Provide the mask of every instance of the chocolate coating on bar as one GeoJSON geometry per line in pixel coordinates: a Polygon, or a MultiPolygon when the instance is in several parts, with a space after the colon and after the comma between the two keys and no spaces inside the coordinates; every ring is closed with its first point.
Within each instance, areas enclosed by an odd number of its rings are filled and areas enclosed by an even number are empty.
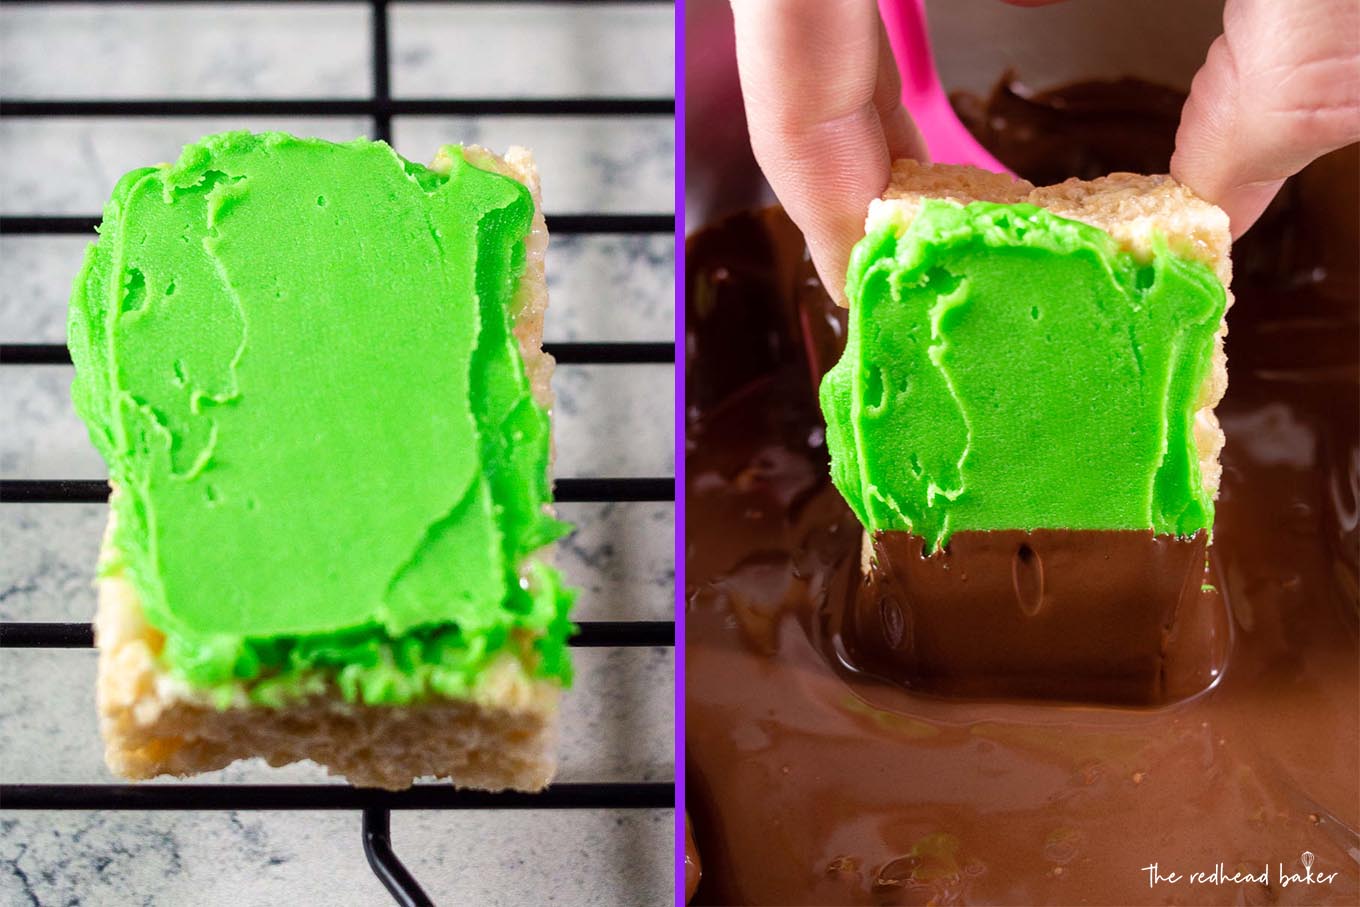
{"type": "MultiPolygon", "coordinates": [[[[831,485],[808,361],[830,364],[842,321],[815,283],[796,229],[778,212],[743,214],[689,241],[690,422],[688,466],[687,788],[694,835],[705,863],[697,904],[1134,903],[1353,904],[1360,900],[1360,747],[1360,603],[1356,594],[1360,543],[1360,325],[1356,266],[1357,156],[1354,147],[1309,167],[1234,252],[1236,303],[1228,343],[1234,381],[1218,411],[1228,437],[1209,574],[1231,613],[1233,644],[1221,681],[1203,695],[1157,710],[1025,702],[940,700],[841,666],[831,637],[830,598],[859,580],[861,528],[831,485]],[[1149,886],[1145,866],[1156,860],[1165,871],[1270,870],[1270,885],[1149,886]],[[1314,870],[1341,872],[1331,884],[1279,886],[1277,868],[1302,873],[1302,852],[1312,853],[1314,870]],[[738,313],[752,332],[739,343],[720,331],[738,313]]],[[[1128,101],[1157,88],[1086,85],[1025,99],[1009,94],[979,108],[1006,116],[997,150],[1004,161],[1038,182],[1116,170],[1165,172],[1181,98],[1142,111],[1128,101]],[[1055,158],[1057,141],[1075,147],[1055,158]]]]}
{"type": "Polygon", "coordinates": [[[879,678],[932,694],[983,697],[1041,698],[1149,705],[1199,692],[1216,678],[1225,652],[1226,628],[1217,591],[1204,584],[1206,532],[1185,539],[1142,531],[1039,530],[963,531],[953,534],[946,549],[925,555],[923,538],[903,532],[875,533],[870,577],[844,598],[843,611],[830,614],[841,652],[852,666],[879,678]],[[1183,654],[1187,665],[1167,665],[1168,654],[1182,621],[1193,621],[1219,644],[1183,654]],[[1186,676],[1199,680],[1186,687],[1186,676]]]}

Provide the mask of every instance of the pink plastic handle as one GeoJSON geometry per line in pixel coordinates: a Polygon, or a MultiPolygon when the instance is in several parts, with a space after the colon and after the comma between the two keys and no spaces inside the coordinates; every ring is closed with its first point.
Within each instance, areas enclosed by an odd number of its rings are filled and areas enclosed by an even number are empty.
{"type": "Polygon", "coordinates": [[[926,21],[924,0],[879,0],[879,9],[898,67],[902,84],[902,102],[921,132],[932,160],[938,163],[967,164],[1000,173],[1011,172],[980,145],[955,114],[936,72],[926,21]]]}

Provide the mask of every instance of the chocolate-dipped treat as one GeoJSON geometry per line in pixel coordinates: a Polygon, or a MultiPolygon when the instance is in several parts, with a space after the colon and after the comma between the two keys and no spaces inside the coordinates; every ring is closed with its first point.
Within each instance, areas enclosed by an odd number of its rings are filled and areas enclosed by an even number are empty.
{"type": "Polygon", "coordinates": [[[850,661],[923,690],[1149,703],[1163,701],[1165,657],[1182,617],[1204,611],[1204,545],[1211,530],[1222,437],[1213,413],[1227,380],[1222,348],[1230,271],[1228,217],[1168,177],[1122,174],[1043,187],[965,166],[934,165],[897,161],[888,191],[870,207],[865,237],[854,247],[848,276],[849,328],[844,354],[820,385],[833,481],[870,534],[863,571],[875,589],[852,597],[852,616],[839,625],[850,661]]]}
{"type": "MultiPolygon", "coordinates": [[[[1212,681],[1204,693],[1158,708],[922,696],[854,646],[843,625],[863,597],[861,523],[829,480],[830,464],[813,382],[840,354],[845,316],[819,291],[796,229],[776,210],[737,215],[693,236],[688,247],[689,332],[687,753],[689,810],[704,871],[694,904],[1144,903],[1353,904],[1360,898],[1356,853],[1360,853],[1360,691],[1357,496],[1360,480],[1360,330],[1356,265],[1357,157],[1353,147],[1319,161],[1298,177],[1234,252],[1230,390],[1216,410],[1227,438],[1207,576],[1230,616],[1231,648],[1214,622],[1183,622],[1166,659],[1194,676],[1165,679],[1164,699],[1212,681]],[[738,317],[749,332],[739,345],[726,332],[738,317]]],[[[1082,85],[1024,98],[1011,92],[974,105],[995,131],[982,136],[1007,165],[1040,183],[1060,179],[1045,135],[1062,134],[1084,173],[1165,170],[1178,103],[1139,112],[1127,83],[1082,85]],[[1129,140],[1106,141],[1115,120],[1129,140]],[[1068,118],[1062,98],[1083,99],[1068,118]],[[1102,102],[1120,115],[1100,117],[1102,102]]],[[[1095,623],[1075,630],[1051,661],[1099,652],[1095,623]]],[[[982,636],[1007,630],[955,612],[959,628],[982,636]]],[[[1051,568],[1048,540],[1035,537],[1034,553],[1051,568]]]]}

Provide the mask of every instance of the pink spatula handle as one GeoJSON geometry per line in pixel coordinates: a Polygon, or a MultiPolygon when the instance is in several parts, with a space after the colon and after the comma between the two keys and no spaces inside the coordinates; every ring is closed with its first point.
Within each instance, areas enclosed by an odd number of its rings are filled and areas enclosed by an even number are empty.
{"type": "Polygon", "coordinates": [[[1009,173],[1008,169],[980,145],[955,114],[936,72],[926,23],[924,0],[879,0],[879,10],[901,75],[903,104],[922,133],[932,161],[939,163],[967,164],[1001,173],[1009,173]]]}

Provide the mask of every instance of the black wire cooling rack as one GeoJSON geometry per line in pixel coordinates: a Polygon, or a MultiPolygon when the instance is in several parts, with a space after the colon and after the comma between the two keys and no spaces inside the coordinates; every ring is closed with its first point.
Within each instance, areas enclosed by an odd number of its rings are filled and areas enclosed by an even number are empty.
{"type": "MultiPolygon", "coordinates": [[[[536,794],[460,790],[444,784],[422,784],[398,793],[339,785],[119,784],[0,784],[0,810],[353,810],[362,813],[362,848],[372,869],[399,904],[414,907],[433,903],[393,851],[390,836],[391,810],[470,809],[666,809],[674,806],[674,784],[669,782],[557,783],[536,794]]],[[[0,117],[171,117],[217,115],[276,116],[366,116],[372,120],[372,137],[391,142],[393,116],[470,115],[672,117],[674,98],[528,98],[394,99],[390,93],[388,0],[365,0],[371,11],[372,96],[365,99],[24,100],[0,98],[0,117]]],[[[674,501],[674,478],[566,478],[557,479],[555,497],[558,502],[674,501]]],[[[673,364],[674,345],[664,342],[571,342],[544,344],[560,364],[673,364]]],[[[674,214],[567,213],[547,216],[550,234],[672,234],[674,214]]],[[[674,645],[674,621],[583,621],[571,644],[577,647],[653,647],[674,645]]],[[[106,502],[109,489],[104,480],[0,480],[0,504],[106,502]]],[[[0,649],[93,648],[93,627],[87,623],[0,621],[0,649]]],[[[92,234],[99,216],[0,216],[0,235],[92,234]]],[[[0,365],[61,365],[70,363],[69,351],[61,344],[0,343],[0,365]]],[[[532,0],[538,3],[665,3],[671,0],[532,0]]],[[[231,2],[306,3],[310,0],[196,0],[228,6],[231,2]]],[[[3,0],[2,5],[65,4],[73,0],[3,0]]],[[[525,0],[454,0],[458,3],[496,2],[515,5],[525,0]]],[[[142,5],[170,0],[133,0],[142,5]]]]}

